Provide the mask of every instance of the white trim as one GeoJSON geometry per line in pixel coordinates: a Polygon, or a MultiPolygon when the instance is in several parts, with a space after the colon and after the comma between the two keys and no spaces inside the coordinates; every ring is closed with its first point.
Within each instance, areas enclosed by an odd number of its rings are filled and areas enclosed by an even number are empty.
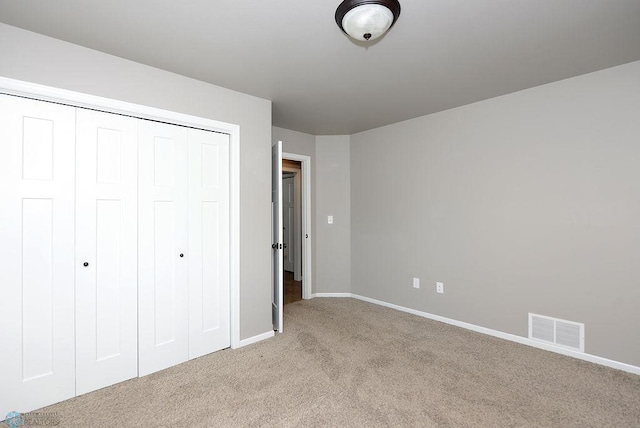
{"type": "Polygon", "coordinates": [[[283,159],[301,162],[302,186],[302,196],[303,200],[302,209],[302,233],[308,235],[308,238],[304,239],[304,243],[302,246],[302,259],[303,263],[302,270],[303,279],[302,292],[302,299],[308,299],[313,298],[312,291],[312,252],[311,213],[312,209],[311,204],[311,157],[309,156],[290,153],[283,153],[283,159]]]}
{"type": "Polygon", "coordinates": [[[239,345],[232,349],[235,349],[250,345],[267,339],[274,337],[275,333],[274,331],[270,331],[239,341],[239,345]]]}
{"type": "Polygon", "coordinates": [[[355,297],[350,293],[316,293],[311,295],[312,298],[318,297],[323,298],[346,298],[355,297]]]}
{"type": "Polygon", "coordinates": [[[169,123],[188,127],[192,127],[229,134],[239,131],[239,126],[209,119],[127,102],[81,93],[0,77],[0,89],[2,93],[68,105],[83,108],[90,109],[139,118],[169,123]]]}
{"type": "Polygon", "coordinates": [[[231,339],[230,344],[232,348],[236,348],[240,346],[240,130],[239,126],[235,125],[235,132],[230,133],[230,230],[230,303],[231,339]]]}
{"type": "Polygon", "coordinates": [[[5,94],[18,96],[111,113],[174,124],[228,134],[230,138],[230,294],[231,305],[230,310],[231,337],[230,344],[232,348],[239,346],[240,340],[240,240],[240,203],[240,126],[204,118],[111,99],[7,78],[0,76],[0,92],[5,94]]]}
{"type": "Polygon", "coordinates": [[[463,328],[473,331],[529,346],[549,351],[620,370],[634,374],[640,375],[640,367],[621,362],[552,345],[536,341],[516,335],[499,331],[460,321],[401,306],[351,293],[319,293],[314,295],[316,297],[351,297],[359,300],[393,309],[463,328]]]}

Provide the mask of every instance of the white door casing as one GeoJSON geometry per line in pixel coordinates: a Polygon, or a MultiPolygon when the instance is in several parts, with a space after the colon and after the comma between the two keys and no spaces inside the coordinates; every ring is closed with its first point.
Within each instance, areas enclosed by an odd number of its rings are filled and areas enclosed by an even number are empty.
{"type": "Polygon", "coordinates": [[[230,346],[229,310],[230,306],[229,271],[229,135],[193,129],[188,130],[189,165],[189,248],[188,255],[189,277],[189,358],[195,358],[230,346]]]}
{"type": "Polygon", "coordinates": [[[2,95],[0,99],[0,195],[2,207],[0,211],[0,271],[1,275],[0,300],[3,306],[0,328],[0,341],[4,349],[0,354],[0,418],[10,411],[28,411],[75,396],[74,320],[74,174],[75,108],[2,95]]]}
{"type": "Polygon", "coordinates": [[[0,76],[0,93],[37,100],[42,100],[65,105],[96,110],[189,127],[228,134],[230,138],[230,252],[231,312],[231,347],[235,349],[244,345],[240,338],[240,241],[240,148],[241,142],[239,125],[147,106],[86,94],[4,77],[0,76]]]}
{"type": "Polygon", "coordinates": [[[77,108],[76,147],[76,254],[75,262],[76,282],[76,396],[135,377],[138,371],[137,308],[137,120],[133,118],[77,108]]]}
{"type": "Polygon", "coordinates": [[[29,99],[49,101],[54,103],[100,111],[167,123],[193,128],[228,134],[230,138],[229,162],[230,168],[230,244],[231,334],[231,348],[237,348],[243,346],[240,336],[240,188],[240,148],[241,142],[239,125],[219,121],[201,117],[121,101],[8,78],[0,76],[0,93],[29,99]]]}
{"type": "Polygon", "coordinates": [[[284,270],[290,272],[294,272],[295,254],[295,229],[294,225],[295,221],[294,204],[294,184],[295,176],[282,178],[283,214],[283,262],[284,270]]]}
{"type": "Polygon", "coordinates": [[[188,250],[187,245],[188,199],[187,150],[188,132],[187,128],[141,120],[138,125],[139,163],[138,280],[139,334],[139,377],[187,361],[189,333],[188,322],[188,250]]]}
{"type": "Polygon", "coordinates": [[[272,147],[272,279],[272,312],[273,328],[281,334],[283,331],[283,257],[282,240],[283,236],[282,231],[282,141],[277,141],[272,147]]]}

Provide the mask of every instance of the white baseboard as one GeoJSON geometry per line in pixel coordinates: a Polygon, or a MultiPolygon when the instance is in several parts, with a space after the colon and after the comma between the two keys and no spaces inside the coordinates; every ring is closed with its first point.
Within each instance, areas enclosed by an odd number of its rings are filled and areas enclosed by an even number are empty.
{"type": "Polygon", "coordinates": [[[347,298],[352,297],[352,293],[315,293],[311,295],[311,298],[319,297],[334,298],[347,298]]]}
{"type": "Polygon", "coordinates": [[[269,338],[274,337],[275,334],[274,331],[269,331],[264,333],[245,339],[241,340],[237,346],[231,348],[236,349],[256,343],[269,338]]]}
{"type": "Polygon", "coordinates": [[[518,343],[553,352],[620,370],[638,375],[640,375],[640,367],[593,355],[574,351],[539,342],[520,336],[468,323],[393,304],[359,295],[350,293],[336,293],[340,296],[326,295],[323,292],[315,295],[317,297],[350,297],[367,302],[401,311],[429,319],[445,323],[473,331],[518,343]]]}

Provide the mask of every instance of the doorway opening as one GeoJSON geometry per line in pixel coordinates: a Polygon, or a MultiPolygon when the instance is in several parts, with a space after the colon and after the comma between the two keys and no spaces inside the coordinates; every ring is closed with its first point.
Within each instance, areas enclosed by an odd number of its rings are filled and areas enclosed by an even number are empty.
{"type": "Polygon", "coordinates": [[[302,264],[301,257],[302,251],[301,247],[302,243],[301,226],[302,221],[301,210],[301,162],[283,159],[282,164],[282,213],[283,221],[282,225],[283,241],[283,283],[284,291],[283,296],[285,305],[291,303],[302,300],[302,264]]]}
{"type": "Polygon", "coordinates": [[[278,141],[272,147],[272,247],[273,251],[272,262],[272,314],[274,330],[283,333],[283,311],[285,292],[285,277],[292,279],[293,283],[289,293],[296,300],[312,298],[312,281],[311,250],[312,246],[311,213],[311,158],[308,156],[282,152],[282,142],[278,141]],[[289,215],[288,226],[284,222],[284,210],[289,215]],[[285,244],[287,253],[286,271],[285,268],[285,244]],[[285,194],[283,184],[288,187],[285,194]],[[300,189],[296,197],[296,189],[300,189]],[[299,286],[295,282],[302,282],[299,286]]]}
{"type": "Polygon", "coordinates": [[[311,233],[310,180],[310,157],[288,153],[283,153],[282,167],[283,239],[283,267],[284,291],[283,295],[285,304],[311,298],[311,233]]]}

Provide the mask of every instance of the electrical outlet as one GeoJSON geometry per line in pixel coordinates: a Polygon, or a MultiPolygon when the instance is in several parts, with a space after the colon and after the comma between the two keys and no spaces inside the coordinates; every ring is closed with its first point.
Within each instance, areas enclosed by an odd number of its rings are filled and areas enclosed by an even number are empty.
{"type": "Polygon", "coordinates": [[[436,289],[437,293],[441,293],[440,294],[444,293],[444,284],[441,282],[437,282],[436,285],[436,289]]]}
{"type": "Polygon", "coordinates": [[[331,214],[330,217],[329,215],[327,219],[328,223],[329,224],[333,224],[334,220],[333,216],[331,214]]]}
{"type": "Polygon", "coordinates": [[[413,278],[413,288],[419,289],[420,287],[420,279],[418,278],[413,278]]]}

